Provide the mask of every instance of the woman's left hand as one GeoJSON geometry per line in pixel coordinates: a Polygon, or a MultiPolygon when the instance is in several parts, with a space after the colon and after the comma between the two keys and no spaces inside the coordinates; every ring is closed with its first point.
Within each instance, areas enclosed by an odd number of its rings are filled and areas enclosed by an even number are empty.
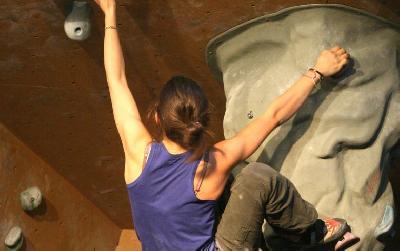
{"type": "Polygon", "coordinates": [[[340,47],[336,46],[332,48],[321,52],[319,57],[318,57],[316,65],[313,68],[317,70],[322,73],[325,77],[328,77],[333,75],[340,71],[348,62],[349,56],[345,49],[344,49],[340,47]]]}

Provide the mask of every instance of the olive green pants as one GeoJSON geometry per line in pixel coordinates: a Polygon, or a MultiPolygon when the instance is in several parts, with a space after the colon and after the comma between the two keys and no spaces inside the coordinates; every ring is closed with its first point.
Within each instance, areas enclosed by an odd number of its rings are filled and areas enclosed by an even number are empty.
{"type": "Polygon", "coordinates": [[[316,221],[318,216],[315,208],[301,197],[292,183],[286,178],[270,167],[262,163],[249,163],[236,178],[231,188],[231,193],[220,223],[217,228],[216,235],[216,241],[219,248],[224,251],[229,250],[257,250],[260,246],[260,237],[262,240],[262,227],[264,220],[279,234],[295,242],[299,240],[316,221]]]}

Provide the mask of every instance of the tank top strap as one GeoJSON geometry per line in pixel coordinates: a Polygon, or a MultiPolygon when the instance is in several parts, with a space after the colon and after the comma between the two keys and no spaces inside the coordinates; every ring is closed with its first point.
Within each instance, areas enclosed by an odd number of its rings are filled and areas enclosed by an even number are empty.
{"type": "Polygon", "coordinates": [[[147,143],[145,149],[143,161],[142,166],[142,172],[148,160],[152,146],[153,143],[155,142],[154,139],[153,140],[147,143]]]}
{"type": "Polygon", "coordinates": [[[206,174],[207,172],[209,160],[209,151],[206,151],[204,154],[202,160],[203,158],[204,164],[203,169],[201,175],[200,181],[198,183],[194,192],[196,196],[200,190],[206,174]]]}

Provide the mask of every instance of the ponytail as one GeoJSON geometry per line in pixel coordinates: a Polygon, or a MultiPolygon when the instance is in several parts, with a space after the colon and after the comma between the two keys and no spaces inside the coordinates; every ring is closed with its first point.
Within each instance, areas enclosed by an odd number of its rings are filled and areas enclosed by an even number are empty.
{"type": "Polygon", "coordinates": [[[160,94],[159,102],[152,108],[148,114],[149,118],[153,117],[153,122],[157,113],[160,122],[155,124],[160,135],[163,134],[171,140],[187,150],[192,151],[192,155],[188,161],[196,160],[201,158],[211,145],[212,135],[208,129],[209,120],[210,114],[208,101],[201,87],[194,81],[188,78],[181,76],[176,76],[169,80],[163,88],[160,94]]]}

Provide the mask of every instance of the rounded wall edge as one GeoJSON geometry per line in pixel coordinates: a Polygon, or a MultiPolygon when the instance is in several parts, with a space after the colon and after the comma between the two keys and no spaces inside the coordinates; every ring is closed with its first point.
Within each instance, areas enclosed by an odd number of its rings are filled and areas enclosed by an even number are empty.
{"type": "Polygon", "coordinates": [[[223,74],[221,70],[218,62],[218,58],[217,51],[219,47],[228,40],[234,37],[240,33],[246,30],[255,25],[266,22],[270,21],[274,18],[280,18],[281,16],[289,14],[296,11],[314,8],[330,8],[343,9],[348,11],[352,11],[362,15],[376,19],[391,26],[395,29],[400,30],[400,25],[385,18],[371,13],[365,10],[364,10],[349,6],[340,4],[309,4],[305,5],[301,5],[289,7],[282,9],[278,11],[254,18],[248,21],[233,27],[218,35],[211,39],[207,44],[205,54],[205,59],[208,66],[213,76],[221,83],[223,83],[223,74]]]}

